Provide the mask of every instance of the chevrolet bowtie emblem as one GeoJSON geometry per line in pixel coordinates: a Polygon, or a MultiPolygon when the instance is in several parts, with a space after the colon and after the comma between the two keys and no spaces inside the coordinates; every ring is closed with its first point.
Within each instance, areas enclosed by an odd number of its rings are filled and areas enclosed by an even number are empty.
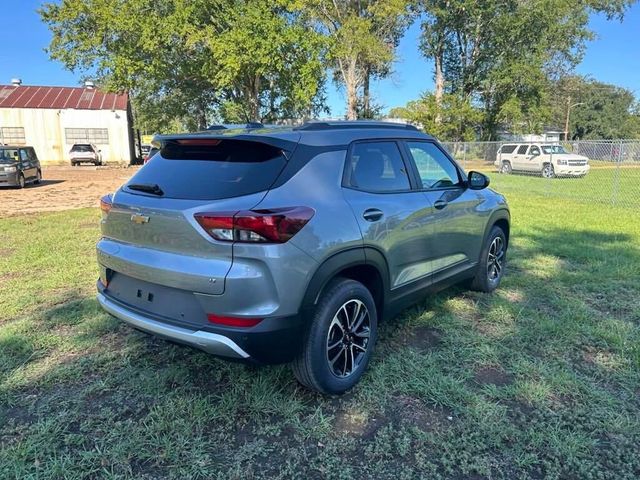
{"type": "Polygon", "coordinates": [[[148,223],[150,219],[149,220],[149,216],[146,216],[138,214],[132,214],[131,217],[131,221],[134,223],[139,225],[144,223],[148,223]]]}

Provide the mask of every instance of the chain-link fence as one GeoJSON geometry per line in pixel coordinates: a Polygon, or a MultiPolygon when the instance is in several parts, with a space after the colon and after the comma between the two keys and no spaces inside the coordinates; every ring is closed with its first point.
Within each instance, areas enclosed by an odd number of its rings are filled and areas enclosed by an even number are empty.
{"type": "Polygon", "coordinates": [[[506,193],[520,191],[526,188],[529,192],[552,197],[569,198],[586,203],[602,203],[625,207],[640,207],[640,140],[605,140],[599,141],[539,142],[498,141],[494,142],[443,142],[444,146],[467,171],[476,170],[500,173],[492,176],[492,183],[499,190],[506,193]]]}

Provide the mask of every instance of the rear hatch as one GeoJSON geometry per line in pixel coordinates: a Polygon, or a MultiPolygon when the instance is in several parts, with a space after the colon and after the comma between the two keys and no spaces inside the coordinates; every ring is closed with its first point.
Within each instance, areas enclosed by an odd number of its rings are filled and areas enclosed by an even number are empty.
{"type": "MultiPolygon", "coordinates": [[[[224,293],[224,281],[233,261],[233,243],[214,240],[195,220],[194,214],[204,212],[234,212],[250,209],[259,203],[285,166],[289,155],[295,146],[294,142],[261,137],[257,138],[189,137],[171,137],[164,140],[161,151],[143,167],[114,195],[111,209],[102,222],[103,239],[98,246],[99,261],[109,276],[109,291],[116,296],[127,295],[127,303],[135,303],[147,294],[131,288],[131,278],[140,280],[143,286],[148,284],[183,290],[186,296],[194,292],[216,295],[224,293]],[[120,286],[127,291],[116,292],[120,286]]],[[[141,301],[147,307],[151,306],[144,297],[141,301]]]]}

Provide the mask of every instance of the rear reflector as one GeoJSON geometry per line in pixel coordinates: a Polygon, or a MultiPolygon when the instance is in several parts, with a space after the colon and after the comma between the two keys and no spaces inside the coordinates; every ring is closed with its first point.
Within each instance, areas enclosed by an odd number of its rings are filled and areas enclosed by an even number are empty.
{"type": "Polygon", "coordinates": [[[112,207],[112,194],[108,194],[103,196],[100,200],[100,206],[103,217],[107,215],[110,211],[112,207]]]}
{"type": "Polygon", "coordinates": [[[285,243],[303,228],[316,212],[312,209],[307,207],[290,207],[274,209],[232,212],[208,213],[199,213],[194,215],[199,224],[216,240],[233,242],[262,243],[285,243]]]}
{"type": "Polygon", "coordinates": [[[207,318],[210,323],[222,325],[227,326],[238,327],[242,327],[246,328],[255,326],[263,320],[260,318],[251,318],[235,317],[221,316],[213,314],[207,314],[207,318]]]}

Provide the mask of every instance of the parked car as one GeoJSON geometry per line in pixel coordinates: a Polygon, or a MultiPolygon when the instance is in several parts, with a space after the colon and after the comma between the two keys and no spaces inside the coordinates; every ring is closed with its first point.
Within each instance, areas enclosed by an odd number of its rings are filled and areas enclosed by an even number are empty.
{"type": "Polygon", "coordinates": [[[143,164],[145,164],[154,156],[158,153],[160,149],[159,148],[155,146],[151,146],[151,147],[148,152],[147,155],[144,156],[143,160],[143,164]]]}
{"type": "Polygon", "coordinates": [[[20,188],[24,188],[27,183],[40,184],[42,177],[42,172],[39,160],[33,147],[25,146],[14,146],[4,145],[0,147],[0,186],[14,186],[20,188]]]}
{"type": "Polygon", "coordinates": [[[497,288],[503,276],[510,229],[510,214],[504,197],[488,188],[489,178],[478,172],[465,173],[434,138],[408,125],[380,122],[318,122],[296,127],[163,136],[161,152],[114,194],[102,197],[102,237],[97,245],[99,272],[97,300],[106,311],[139,329],[228,358],[261,364],[293,361],[293,372],[304,386],[326,394],[339,394],[356,385],[367,367],[376,343],[379,322],[442,287],[465,280],[474,289],[488,293],[497,288]]]}
{"type": "Polygon", "coordinates": [[[72,166],[76,166],[82,163],[92,163],[97,166],[102,164],[102,160],[101,151],[93,144],[74,144],[69,153],[71,164],[72,166]]]}
{"type": "Polygon", "coordinates": [[[147,156],[152,146],[149,144],[142,144],[140,147],[140,148],[143,158],[147,156]]]}
{"type": "Polygon", "coordinates": [[[540,143],[512,143],[502,145],[498,151],[494,164],[502,174],[510,174],[514,171],[540,174],[546,178],[552,178],[558,176],[573,176],[581,177],[586,175],[590,169],[588,158],[567,152],[561,145],[540,143]]]}

